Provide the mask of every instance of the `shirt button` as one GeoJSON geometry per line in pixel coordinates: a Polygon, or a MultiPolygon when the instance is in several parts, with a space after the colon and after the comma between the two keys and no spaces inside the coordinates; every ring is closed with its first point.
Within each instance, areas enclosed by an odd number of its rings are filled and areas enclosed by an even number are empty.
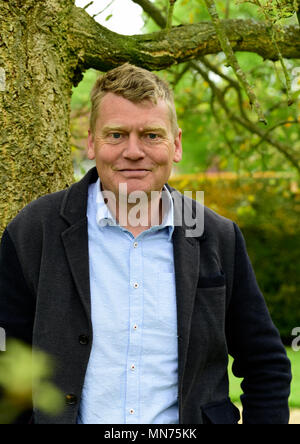
{"type": "Polygon", "coordinates": [[[134,242],[133,246],[135,247],[133,248],[137,248],[138,246],[138,242],[134,242]]]}
{"type": "Polygon", "coordinates": [[[129,413],[132,415],[135,413],[134,410],[135,409],[130,409],[129,413]]]}
{"type": "Polygon", "coordinates": [[[139,288],[139,284],[138,283],[134,283],[134,285],[133,285],[135,289],[139,288]]]}
{"type": "Polygon", "coordinates": [[[134,324],[133,327],[134,330],[137,330],[138,328],[137,324],[134,324]]]}
{"type": "Polygon", "coordinates": [[[87,345],[89,343],[89,339],[88,336],[84,335],[80,335],[79,338],[79,343],[82,345],[87,345]]]}
{"type": "Polygon", "coordinates": [[[135,365],[133,363],[130,368],[131,368],[132,371],[136,370],[135,369],[135,365]]]}
{"type": "Polygon", "coordinates": [[[66,400],[66,404],[71,406],[72,405],[76,405],[77,401],[77,397],[73,394],[68,394],[68,396],[67,394],[65,398],[66,400]]]}

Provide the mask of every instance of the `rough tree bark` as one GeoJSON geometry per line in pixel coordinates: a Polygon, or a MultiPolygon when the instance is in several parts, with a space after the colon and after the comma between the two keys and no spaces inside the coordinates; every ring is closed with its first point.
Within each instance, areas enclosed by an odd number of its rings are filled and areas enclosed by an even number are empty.
{"type": "MultiPolygon", "coordinates": [[[[163,32],[137,36],[122,36],[108,30],[97,23],[84,10],[74,6],[74,0],[0,0],[0,232],[25,204],[42,195],[64,188],[73,182],[73,171],[69,143],[69,121],[72,86],[78,84],[84,70],[92,67],[104,71],[128,61],[146,68],[158,70],[204,55],[218,53],[221,49],[212,23],[208,22],[172,28],[169,33],[163,32]]],[[[227,20],[223,22],[228,31],[233,50],[254,52],[267,59],[276,59],[275,51],[269,43],[268,33],[265,25],[251,20],[227,20]]],[[[296,25],[285,29],[278,43],[283,56],[287,58],[300,58],[300,33],[296,25]]]]}
{"type": "Polygon", "coordinates": [[[73,2],[69,0],[48,0],[44,1],[30,0],[15,1],[0,1],[0,68],[2,68],[2,86],[0,96],[0,225],[0,232],[11,218],[26,204],[39,196],[65,187],[72,182],[73,172],[69,144],[69,126],[70,100],[74,79],[76,75],[77,57],[74,58],[70,52],[67,38],[70,18],[73,2]]]}

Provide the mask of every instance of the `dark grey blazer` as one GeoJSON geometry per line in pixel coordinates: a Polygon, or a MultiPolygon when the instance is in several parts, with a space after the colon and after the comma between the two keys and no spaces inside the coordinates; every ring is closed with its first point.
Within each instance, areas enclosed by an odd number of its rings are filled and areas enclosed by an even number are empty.
{"type": "MultiPolygon", "coordinates": [[[[214,423],[236,423],[239,418],[239,412],[229,399],[227,367],[229,353],[234,359],[233,371],[236,376],[243,378],[243,423],[287,423],[289,419],[288,399],[291,379],[290,365],[278,333],[272,322],[262,295],[258,287],[241,232],[234,223],[205,208],[205,232],[199,237],[190,238],[185,236],[185,227],[175,227],[173,238],[176,279],[178,322],[178,392],[180,423],[191,424],[214,423]]],[[[8,336],[19,338],[45,351],[55,358],[57,366],[53,381],[66,396],[65,410],[57,417],[48,417],[35,408],[35,387],[33,393],[34,422],[38,424],[75,424],[93,338],[91,315],[87,221],[86,215],[88,186],[99,177],[94,167],[81,181],[60,192],[45,196],[26,206],[8,226],[3,235],[0,252],[0,326],[5,328],[8,336]]],[[[178,193],[174,198],[175,218],[181,206],[183,196],[178,193]]],[[[194,206],[196,202],[189,200],[186,204],[194,206]]]]}

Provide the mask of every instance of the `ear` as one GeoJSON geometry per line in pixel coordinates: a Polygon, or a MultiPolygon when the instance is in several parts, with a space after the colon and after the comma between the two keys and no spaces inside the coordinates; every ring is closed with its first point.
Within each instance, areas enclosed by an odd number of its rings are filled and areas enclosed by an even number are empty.
{"type": "Polygon", "coordinates": [[[90,129],[88,131],[88,146],[87,153],[88,159],[93,160],[95,159],[95,154],[94,139],[90,129]]]}
{"type": "Polygon", "coordinates": [[[182,158],[182,131],[180,128],[178,131],[178,134],[174,141],[175,150],[174,153],[173,161],[176,163],[180,162],[182,158]]]}

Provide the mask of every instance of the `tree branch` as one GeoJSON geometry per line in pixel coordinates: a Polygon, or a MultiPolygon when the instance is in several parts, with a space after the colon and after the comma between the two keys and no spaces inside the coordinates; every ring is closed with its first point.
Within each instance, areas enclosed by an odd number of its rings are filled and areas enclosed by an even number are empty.
{"type": "Polygon", "coordinates": [[[260,104],[256,96],[255,92],[253,88],[250,84],[245,73],[241,67],[237,58],[234,52],[229,39],[229,34],[227,34],[225,29],[219,16],[216,5],[214,0],[204,0],[211,18],[216,30],[217,35],[224,53],[225,53],[228,62],[234,71],[239,82],[246,92],[250,102],[251,107],[253,107],[259,118],[259,120],[267,125],[267,122],[263,112],[260,104]]]}
{"type": "MultiPolygon", "coordinates": [[[[214,72],[219,76],[228,82],[237,92],[239,105],[242,116],[247,119],[243,106],[243,103],[241,89],[239,83],[233,79],[227,76],[220,70],[214,65],[210,63],[206,57],[201,57],[200,59],[203,64],[210,70],[214,72]]],[[[143,8],[144,12],[148,14],[156,23],[156,24],[162,28],[166,28],[166,20],[163,15],[158,8],[153,5],[153,3],[148,0],[131,0],[138,4],[143,8]]],[[[173,86],[174,86],[192,65],[193,64],[187,64],[179,75],[174,79],[173,86]]],[[[228,14],[226,14],[227,18],[229,17],[230,7],[230,0],[227,0],[227,6],[228,14]]]]}
{"type": "Polygon", "coordinates": [[[212,82],[207,73],[201,67],[194,63],[193,62],[193,66],[199,73],[209,84],[222,109],[224,110],[228,117],[230,121],[234,121],[243,127],[247,130],[252,134],[257,134],[260,138],[264,140],[277,149],[296,169],[300,174],[300,156],[291,150],[289,146],[284,143],[274,139],[270,134],[269,131],[265,131],[257,125],[248,119],[241,117],[233,112],[228,108],[221,90],[212,82]]]}
{"type": "MultiPolygon", "coordinates": [[[[212,100],[211,107],[216,121],[220,124],[214,105],[214,99],[216,99],[229,118],[231,124],[235,127],[235,131],[239,132],[235,125],[239,125],[250,132],[258,135],[261,139],[258,145],[265,141],[275,148],[300,172],[300,166],[299,159],[294,152],[292,152],[289,146],[276,140],[271,135],[271,130],[264,131],[250,120],[243,109],[241,91],[239,83],[224,74],[215,66],[210,63],[205,57],[201,57],[200,60],[208,69],[214,72],[225,80],[237,91],[239,104],[241,113],[241,116],[236,115],[227,106],[225,99],[226,89],[224,93],[212,82],[207,73],[199,67],[199,66],[195,61],[191,61],[182,71],[184,73],[189,66],[190,66],[198,72],[210,85],[212,92],[212,100]]],[[[165,28],[166,26],[166,21],[159,9],[153,6],[153,4],[148,0],[131,0],[141,5],[144,10],[160,27],[165,28]]],[[[266,36],[269,36],[269,30],[266,26],[266,36]]],[[[226,137],[225,138],[231,150],[232,147],[226,137]]],[[[261,23],[257,23],[256,26],[260,27],[261,23]]],[[[239,157],[238,153],[234,152],[237,157],[239,157]]],[[[277,126],[273,126],[273,130],[277,128],[277,126]]],[[[226,23],[234,21],[227,20],[226,23]]],[[[293,32],[297,33],[296,28],[293,32]]]]}
{"type": "MultiPolygon", "coordinates": [[[[81,8],[74,7],[71,19],[72,25],[69,31],[69,45],[78,58],[79,68],[84,69],[93,68],[106,71],[123,63],[130,62],[150,70],[162,70],[176,64],[195,59],[208,54],[216,54],[222,51],[214,26],[211,22],[202,22],[198,24],[173,27],[169,33],[162,31],[151,34],[132,36],[125,36],[117,34],[100,25],[81,8]]],[[[234,51],[243,51],[252,52],[260,55],[265,59],[277,60],[278,56],[273,46],[269,44],[269,36],[267,27],[264,23],[256,22],[252,20],[224,20],[222,23],[229,37],[231,45],[234,51]]],[[[285,27],[277,43],[284,58],[300,58],[300,35],[298,26],[285,27]]]]}
{"type": "Polygon", "coordinates": [[[236,90],[238,96],[238,100],[240,109],[242,115],[245,115],[245,111],[243,107],[243,99],[240,84],[235,80],[225,74],[216,66],[211,63],[210,62],[207,57],[202,57],[204,58],[200,58],[200,60],[208,69],[216,74],[220,77],[222,78],[229,83],[229,87],[230,86],[236,90]]]}
{"type": "Polygon", "coordinates": [[[140,6],[141,6],[145,13],[147,13],[160,28],[165,29],[167,24],[167,20],[166,19],[161,12],[160,9],[155,6],[151,1],[147,0],[132,0],[132,1],[140,6]]]}
{"type": "Polygon", "coordinates": [[[175,4],[177,0],[169,0],[169,5],[167,21],[166,27],[166,31],[169,32],[172,26],[173,16],[175,4]]]}

